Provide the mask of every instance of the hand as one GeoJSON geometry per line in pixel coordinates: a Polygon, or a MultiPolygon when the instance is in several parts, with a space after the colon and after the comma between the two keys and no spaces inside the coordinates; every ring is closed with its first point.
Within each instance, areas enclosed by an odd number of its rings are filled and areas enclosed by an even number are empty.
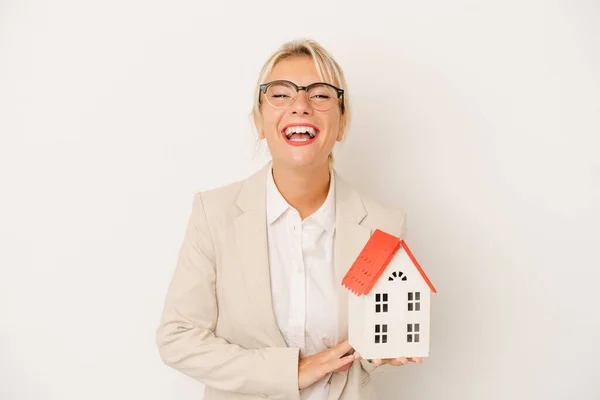
{"type": "Polygon", "coordinates": [[[320,380],[328,374],[334,372],[341,371],[349,367],[354,360],[359,358],[355,354],[345,355],[353,349],[347,340],[346,340],[333,347],[315,354],[306,357],[299,360],[298,371],[298,384],[300,390],[305,388],[320,380]]]}
{"type": "Polygon", "coordinates": [[[382,359],[375,359],[371,361],[377,366],[381,366],[383,364],[389,364],[395,366],[400,366],[405,365],[409,362],[413,362],[417,364],[421,364],[422,362],[422,358],[420,357],[398,357],[400,358],[382,359]]]}
{"type": "MultiPolygon", "coordinates": [[[[405,365],[410,362],[413,362],[417,364],[422,364],[422,357],[397,357],[399,358],[378,359],[374,359],[370,361],[376,366],[380,366],[384,364],[389,364],[395,366],[400,366],[405,365]]],[[[361,358],[363,358],[357,353],[354,354],[361,358]]]]}

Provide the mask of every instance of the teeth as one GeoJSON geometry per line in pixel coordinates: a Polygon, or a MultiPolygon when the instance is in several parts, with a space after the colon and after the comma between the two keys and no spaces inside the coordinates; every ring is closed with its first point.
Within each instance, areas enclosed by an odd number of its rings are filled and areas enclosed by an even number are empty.
{"type": "MultiPolygon", "coordinates": [[[[292,127],[288,127],[285,131],[285,134],[288,139],[290,139],[292,134],[295,133],[308,133],[312,139],[313,138],[315,137],[315,130],[313,127],[303,126],[290,126],[292,127]]],[[[301,141],[305,141],[303,140],[298,140],[301,141]]]]}
{"type": "Polygon", "coordinates": [[[302,142],[310,140],[309,138],[303,137],[296,137],[288,139],[288,140],[295,142],[302,142]]]}

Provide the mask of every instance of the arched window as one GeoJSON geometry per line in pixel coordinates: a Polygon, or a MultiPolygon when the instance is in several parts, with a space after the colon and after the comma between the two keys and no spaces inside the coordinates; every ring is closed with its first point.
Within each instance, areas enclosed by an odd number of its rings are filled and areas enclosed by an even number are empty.
{"type": "Polygon", "coordinates": [[[400,271],[395,271],[389,276],[388,281],[392,281],[395,280],[400,279],[403,281],[407,281],[407,279],[406,275],[402,274],[404,273],[400,271]]]}

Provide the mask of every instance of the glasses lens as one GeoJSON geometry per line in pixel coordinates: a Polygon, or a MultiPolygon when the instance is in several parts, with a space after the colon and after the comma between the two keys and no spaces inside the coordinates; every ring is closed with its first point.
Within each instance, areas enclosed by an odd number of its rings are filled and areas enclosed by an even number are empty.
{"type": "Polygon", "coordinates": [[[331,109],[337,102],[337,92],[331,86],[325,85],[321,85],[312,86],[308,93],[308,97],[312,107],[317,110],[324,111],[331,109]]]}
{"type": "Polygon", "coordinates": [[[294,87],[288,83],[282,82],[278,83],[275,83],[269,86],[265,95],[267,100],[271,106],[278,108],[284,108],[290,105],[294,100],[297,94],[297,93],[294,87]]]}

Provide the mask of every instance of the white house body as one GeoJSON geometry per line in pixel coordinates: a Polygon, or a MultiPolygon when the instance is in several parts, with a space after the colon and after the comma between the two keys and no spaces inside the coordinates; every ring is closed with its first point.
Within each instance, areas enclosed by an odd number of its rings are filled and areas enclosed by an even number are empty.
{"type": "Polygon", "coordinates": [[[350,344],[366,359],[406,357],[425,357],[429,355],[431,289],[409,256],[404,246],[398,249],[369,292],[358,296],[353,294],[349,295],[348,332],[350,344]]]}

